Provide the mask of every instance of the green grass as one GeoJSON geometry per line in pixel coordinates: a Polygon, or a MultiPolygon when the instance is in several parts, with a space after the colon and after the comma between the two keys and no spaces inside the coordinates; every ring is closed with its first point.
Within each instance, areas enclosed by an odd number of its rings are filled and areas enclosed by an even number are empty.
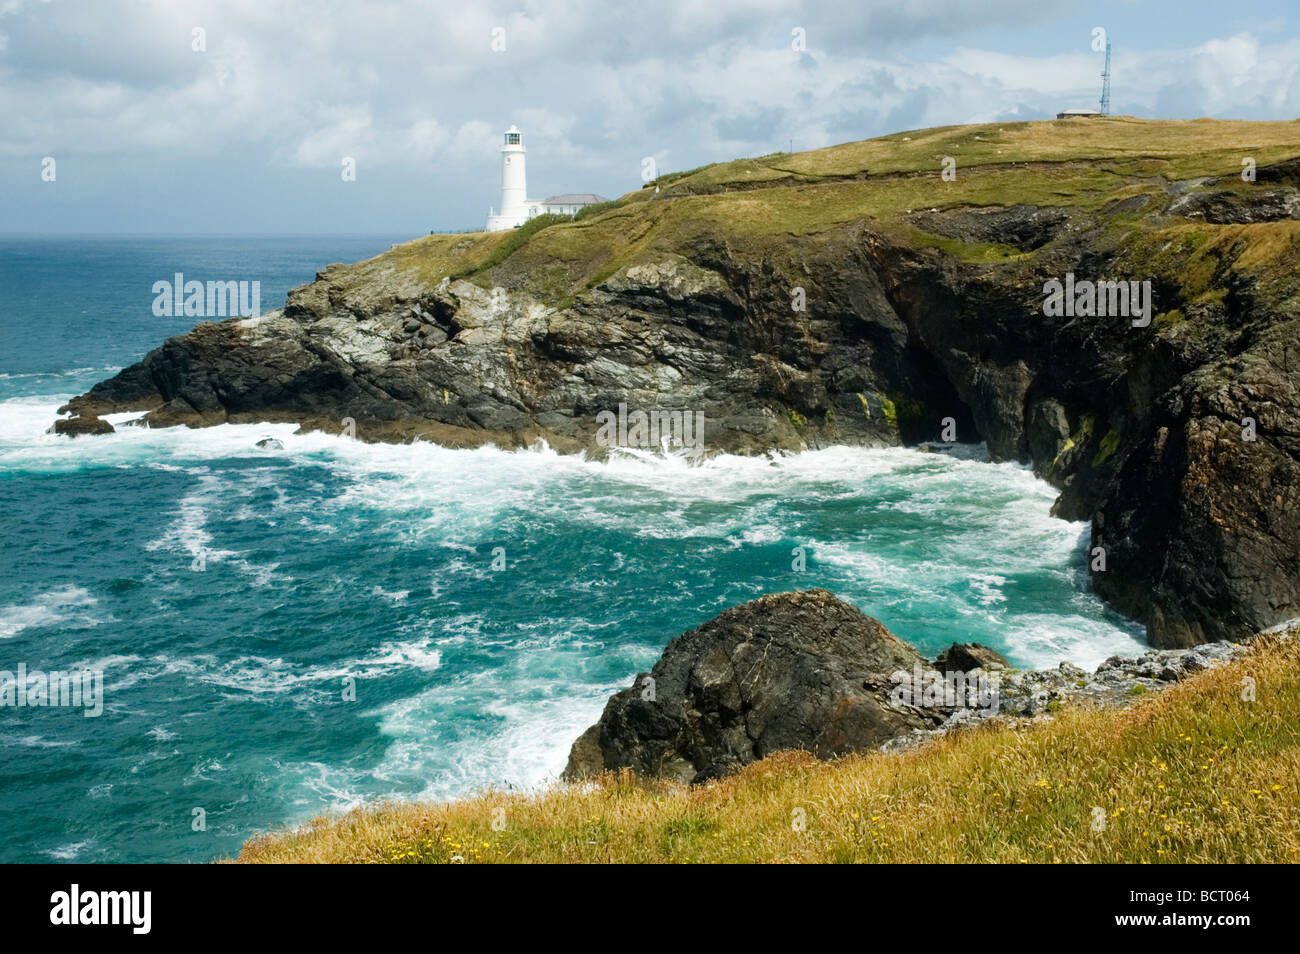
{"type": "Polygon", "coordinates": [[[949,256],[976,263],[991,263],[1012,261],[1030,257],[1030,255],[1012,246],[1000,243],[968,243],[959,239],[940,236],[917,229],[911,229],[911,246],[919,248],[932,248],[940,251],[949,256]]]}
{"type": "Polygon", "coordinates": [[[898,421],[897,409],[892,399],[888,395],[881,394],[877,395],[880,402],[883,415],[890,427],[897,429],[898,421]]]}
{"type": "Polygon", "coordinates": [[[533,218],[515,228],[505,231],[505,237],[497,243],[485,259],[470,266],[451,277],[465,277],[489,270],[502,263],[531,240],[537,234],[553,225],[573,221],[574,216],[548,213],[533,218]]]}
{"type": "Polygon", "coordinates": [[[627,199],[615,199],[582,207],[573,217],[575,221],[579,221],[600,215],[608,211],[622,207],[627,204],[627,199]]]}
{"type": "Polygon", "coordinates": [[[1120,443],[1120,435],[1117,430],[1111,429],[1107,433],[1100,441],[1099,449],[1092,462],[1094,467],[1100,466],[1113,455],[1120,443]]]}

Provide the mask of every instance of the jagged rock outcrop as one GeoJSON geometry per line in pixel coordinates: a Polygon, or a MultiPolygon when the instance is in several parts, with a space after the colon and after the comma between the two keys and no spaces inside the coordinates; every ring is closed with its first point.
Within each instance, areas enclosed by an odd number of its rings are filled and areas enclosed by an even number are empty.
{"type": "MultiPolygon", "coordinates": [[[[558,450],[605,454],[598,416],[619,409],[704,414],[704,450],[747,453],[842,444],[912,444],[939,439],[984,440],[995,460],[1023,460],[1062,491],[1054,512],[1068,519],[1093,521],[1088,563],[1097,593],[1144,623],[1151,643],[1165,647],[1239,638],[1300,612],[1300,325],[1295,306],[1296,242],[1288,230],[1300,206],[1296,159],[1260,166],[1253,192],[1233,176],[1170,179],[1135,167],[1111,201],[1098,200],[1089,162],[1017,165],[1002,208],[955,201],[923,211],[880,212],[762,233],[745,224],[758,212],[738,205],[734,221],[665,215],[661,209],[704,195],[754,203],[767,192],[798,192],[801,210],[820,196],[832,212],[848,189],[885,190],[864,172],[807,184],[784,173],[769,181],[683,183],[589,221],[554,227],[491,267],[426,267],[414,246],[353,267],[332,266],[290,295],[284,309],[260,317],[203,323],[68,404],[62,432],[95,433],[105,412],[141,410],[145,426],[277,421],[374,440],[519,447],[543,438],[558,450]],[[1152,323],[1137,328],[1128,316],[1082,317],[1043,314],[1043,283],[1067,275],[1152,281],[1152,323]],[[1036,175],[1047,176],[1050,187],[1033,203],[1018,193],[1036,175]],[[1061,199],[1078,181],[1080,201],[1061,199]]],[[[447,237],[453,252],[490,239],[447,237]]],[[[982,174],[965,168],[953,190],[982,174]]]]}
{"type": "Polygon", "coordinates": [[[730,610],[672,641],[652,670],[610,699],[600,720],[575,742],[564,775],[572,780],[627,766],[644,775],[698,782],[719,777],[781,749],[804,749],[825,758],[875,746],[915,730],[935,727],[944,719],[941,711],[891,703],[892,672],[933,668],[920,654],[889,632],[883,625],[822,589],[765,596],[730,610]]]}

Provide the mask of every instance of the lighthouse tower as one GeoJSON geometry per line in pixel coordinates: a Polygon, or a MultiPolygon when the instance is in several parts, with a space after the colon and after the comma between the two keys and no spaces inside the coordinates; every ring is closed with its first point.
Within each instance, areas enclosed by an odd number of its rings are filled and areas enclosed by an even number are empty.
{"type": "Polygon", "coordinates": [[[504,142],[500,150],[502,159],[502,191],[500,213],[494,214],[490,211],[486,227],[488,231],[497,231],[512,228],[522,224],[540,211],[537,203],[527,199],[525,160],[525,147],[522,142],[522,133],[512,124],[504,135],[504,142]]]}

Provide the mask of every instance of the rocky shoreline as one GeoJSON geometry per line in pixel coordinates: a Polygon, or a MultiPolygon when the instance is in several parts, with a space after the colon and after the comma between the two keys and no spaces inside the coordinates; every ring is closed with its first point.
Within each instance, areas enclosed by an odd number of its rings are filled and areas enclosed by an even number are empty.
{"type": "MultiPolygon", "coordinates": [[[[1139,657],[1110,657],[1092,673],[1064,661],[1055,669],[1017,671],[993,650],[974,644],[955,644],[932,663],[877,621],[822,589],[768,595],[730,610],[673,640],[653,668],[610,698],[600,719],[574,743],[564,775],[570,782],[625,768],[644,776],[701,784],[785,749],[801,749],[825,759],[867,749],[898,750],[912,747],[935,736],[996,718],[1023,721],[1048,718],[1063,705],[1126,706],[1198,672],[1228,662],[1245,652],[1245,644],[1220,641],[1186,649],[1152,650],[1139,657]]],[[[1300,618],[1267,630],[1268,635],[1300,634],[1300,618]]]]}

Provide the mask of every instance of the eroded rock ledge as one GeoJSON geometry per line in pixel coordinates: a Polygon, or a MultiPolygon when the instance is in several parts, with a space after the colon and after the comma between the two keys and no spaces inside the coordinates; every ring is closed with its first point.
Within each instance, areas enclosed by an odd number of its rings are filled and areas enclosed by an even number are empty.
{"type": "MultiPolygon", "coordinates": [[[[823,589],[768,595],[734,608],[673,640],[653,668],[609,699],[601,718],[574,743],[563,777],[576,780],[627,767],[641,775],[695,783],[719,777],[783,749],[804,749],[823,759],[871,748],[898,749],[915,745],[936,734],[992,718],[1049,718],[1056,706],[1069,701],[1119,707],[1244,652],[1243,645],[1219,641],[1190,649],[1151,651],[1138,658],[1111,656],[1092,673],[1063,661],[1056,669],[1020,671],[1009,668],[998,653],[976,644],[954,646],[932,664],[877,621],[823,589]],[[961,672],[964,698],[900,694],[899,686],[935,688],[959,682],[943,672],[961,672]]],[[[1300,619],[1275,628],[1280,635],[1300,631],[1300,619]]]]}

